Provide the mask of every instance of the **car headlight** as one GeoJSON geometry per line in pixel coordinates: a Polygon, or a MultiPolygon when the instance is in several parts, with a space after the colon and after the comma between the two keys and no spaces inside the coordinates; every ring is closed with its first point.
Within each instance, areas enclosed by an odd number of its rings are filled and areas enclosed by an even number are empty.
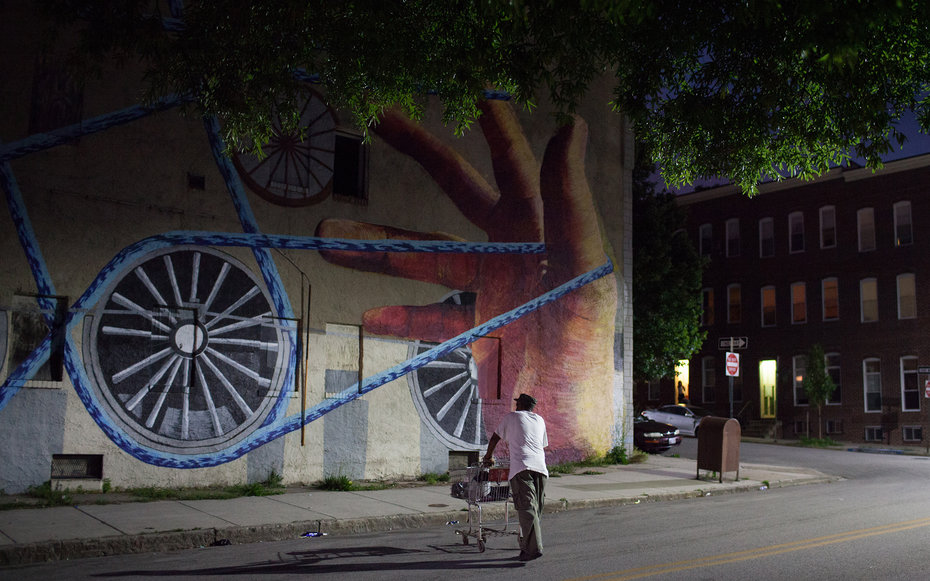
{"type": "Polygon", "coordinates": [[[645,433],[644,436],[646,438],[659,438],[663,437],[663,434],[659,432],[652,432],[648,433],[645,433]]]}

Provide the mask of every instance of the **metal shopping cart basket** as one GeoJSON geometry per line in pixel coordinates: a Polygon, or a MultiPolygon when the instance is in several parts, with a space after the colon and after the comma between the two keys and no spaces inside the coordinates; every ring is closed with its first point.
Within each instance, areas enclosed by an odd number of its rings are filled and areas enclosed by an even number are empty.
{"type": "Polygon", "coordinates": [[[519,526],[514,529],[509,529],[509,510],[511,495],[507,477],[509,468],[506,464],[489,467],[480,464],[467,467],[460,480],[453,484],[451,496],[466,500],[468,508],[467,529],[457,529],[455,533],[462,536],[463,544],[468,545],[471,538],[476,538],[479,552],[484,552],[487,538],[491,536],[520,535],[519,526]],[[503,522],[489,526],[482,521],[482,503],[503,502],[503,522]]]}

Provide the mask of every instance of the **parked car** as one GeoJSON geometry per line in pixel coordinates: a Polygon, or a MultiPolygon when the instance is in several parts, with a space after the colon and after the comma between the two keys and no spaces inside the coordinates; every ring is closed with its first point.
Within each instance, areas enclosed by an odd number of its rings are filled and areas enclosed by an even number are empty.
{"type": "Polygon", "coordinates": [[[641,415],[634,417],[634,445],[639,449],[651,453],[657,453],[667,451],[673,446],[679,445],[682,440],[679,429],[671,425],[651,420],[641,415]]]}
{"type": "Polygon", "coordinates": [[[698,426],[704,417],[714,415],[710,412],[702,408],[691,406],[670,404],[661,406],[653,410],[643,410],[642,415],[650,419],[677,427],[683,435],[697,436],[698,426]]]}

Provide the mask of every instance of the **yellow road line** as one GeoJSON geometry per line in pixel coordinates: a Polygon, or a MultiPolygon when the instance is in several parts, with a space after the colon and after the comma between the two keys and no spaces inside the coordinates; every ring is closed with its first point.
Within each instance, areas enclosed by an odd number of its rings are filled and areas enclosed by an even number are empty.
{"type": "Polygon", "coordinates": [[[670,563],[661,564],[576,578],[566,581],[623,581],[711,566],[731,563],[766,557],[876,536],[930,526],[930,517],[917,519],[818,537],[793,541],[776,545],[670,563]]]}

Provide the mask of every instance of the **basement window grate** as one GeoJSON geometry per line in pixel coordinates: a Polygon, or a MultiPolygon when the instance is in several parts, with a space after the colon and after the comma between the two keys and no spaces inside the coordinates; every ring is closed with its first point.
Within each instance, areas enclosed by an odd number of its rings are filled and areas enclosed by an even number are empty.
{"type": "Polygon", "coordinates": [[[103,455],[87,454],[57,454],[53,456],[51,468],[51,479],[102,479],[103,475],[103,455]]]}

